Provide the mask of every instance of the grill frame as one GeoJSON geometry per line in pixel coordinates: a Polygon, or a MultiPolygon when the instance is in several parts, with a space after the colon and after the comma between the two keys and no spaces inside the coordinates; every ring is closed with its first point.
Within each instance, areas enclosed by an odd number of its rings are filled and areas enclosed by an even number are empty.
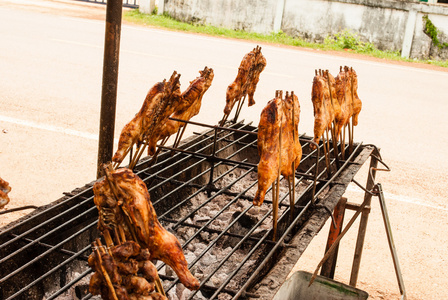
{"type": "MultiPolygon", "coordinates": [[[[29,299],[39,299],[34,297],[43,290],[48,299],[55,299],[64,293],[80,280],[85,280],[91,271],[82,267],[91,251],[90,244],[99,234],[96,228],[97,212],[93,202],[92,182],[83,187],[74,191],[63,198],[37,210],[29,215],[5,227],[0,229],[0,262],[15,265],[23,261],[23,265],[6,274],[0,272],[0,299],[18,299],[11,296],[10,290],[29,299]],[[79,274],[70,282],[65,278],[66,265],[80,265],[79,274]],[[60,242],[53,245],[47,239],[47,235],[51,238],[53,234],[64,237],[79,236],[68,244],[60,242]],[[40,253],[34,264],[25,255],[30,247],[49,249],[40,253]],[[29,279],[30,270],[44,267],[50,274],[46,277],[39,275],[34,279],[29,279]],[[61,225],[57,220],[69,214],[76,216],[61,225]],[[53,256],[63,256],[62,260],[53,265],[48,263],[53,256]],[[19,243],[23,245],[19,253],[13,256],[9,255],[14,247],[20,247],[19,243]],[[55,280],[60,283],[54,292],[50,290],[55,280]],[[17,270],[25,266],[30,269],[22,274],[17,270]],[[26,285],[32,285],[24,290],[26,285]],[[74,220],[80,221],[75,224],[74,220]]],[[[306,153],[303,157],[318,161],[318,172],[297,172],[295,176],[308,181],[318,173],[318,180],[314,181],[298,199],[307,198],[306,204],[297,202],[296,206],[301,208],[296,214],[291,226],[286,220],[290,210],[285,209],[279,219],[279,240],[274,243],[268,231],[262,242],[271,248],[259,265],[241,288],[235,291],[227,289],[225,285],[217,289],[207,284],[200,290],[206,292],[215,290],[215,294],[222,290],[233,295],[235,299],[241,296],[248,297],[257,295],[263,299],[270,299],[276,290],[264,283],[274,274],[278,281],[287,276],[286,268],[291,269],[313,237],[321,229],[329,215],[325,210],[312,208],[311,198],[317,200],[325,191],[326,195],[321,201],[331,212],[355,175],[373,151],[372,147],[356,144],[352,155],[339,170],[334,170],[332,178],[325,178],[326,174],[324,159],[315,152],[306,153]],[[286,257],[287,263],[281,263],[286,257]]],[[[187,122],[193,125],[212,128],[183,141],[181,148],[185,149],[206,146],[208,152],[195,150],[188,153],[178,151],[171,157],[171,148],[165,147],[156,164],[148,167],[149,159],[143,159],[133,171],[146,182],[160,221],[166,223],[174,223],[173,227],[185,226],[185,220],[173,220],[166,216],[180,206],[171,200],[167,210],[163,212],[159,207],[163,201],[173,195],[175,191],[164,192],[164,186],[178,184],[182,189],[188,187],[186,192],[175,192],[184,195],[185,204],[191,195],[188,190],[210,193],[226,193],[237,198],[238,194],[230,193],[227,188],[219,189],[213,186],[214,175],[221,165],[233,165],[237,168],[255,171],[256,158],[251,157],[246,161],[238,161],[229,156],[224,158],[219,154],[226,151],[235,156],[232,146],[240,151],[249,149],[256,152],[256,127],[240,122],[225,128],[192,122],[187,122]],[[216,146],[220,141],[228,144],[224,150],[216,146]],[[194,160],[188,167],[181,164],[188,160],[194,160]],[[209,169],[202,170],[205,163],[210,165],[209,169]],[[201,178],[200,182],[194,182],[197,178],[201,178]],[[178,178],[190,178],[184,180],[178,178]]],[[[310,144],[310,137],[301,136],[301,142],[304,149],[310,144]]],[[[162,279],[170,280],[169,289],[175,286],[177,279],[161,276],[162,279]]],[[[256,242],[253,237],[246,235],[241,238],[241,243],[245,243],[247,239],[256,242]]],[[[235,199],[250,200],[250,196],[243,196],[235,199]]],[[[193,239],[182,244],[184,249],[193,239]]],[[[331,167],[335,169],[335,159],[333,158],[331,167]]],[[[281,199],[281,205],[288,206],[282,203],[286,196],[281,199]]],[[[302,167],[307,167],[307,163],[301,164],[302,167]]],[[[269,198],[264,202],[270,204],[269,198]]]]}

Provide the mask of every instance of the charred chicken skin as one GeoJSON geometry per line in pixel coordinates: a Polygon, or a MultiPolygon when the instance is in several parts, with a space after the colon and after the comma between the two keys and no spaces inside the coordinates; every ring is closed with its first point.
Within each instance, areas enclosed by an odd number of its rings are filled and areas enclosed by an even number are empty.
{"type": "MultiPolygon", "coordinates": [[[[203,96],[208,89],[210,87],[214,77],[214,73],[212,68],[205,67],[203,71],[199,71],[200,76],[191,82],[189,87],[182,93],[180,102],[175,111],[170,117],[183,120],[190,120],[194,116],[198,114],[200,110],[203,96]]],[[[163,126],[158,139],[162,140],[176,133],[181,127],[185,126],[185,123],[168,119],[163,126]]]]}
{"type": "Polygon", "coordinates": [[[266,65],[266,60],[261,51],[261,47],[257,47],[244,56],[238,69],[238,73],[236,79],[228,86],[226,94],[226,105],[224,109],[224,114],[229,115],[235,103],[243,98],[247,94],[249,99],[248,106],[251,106],[255,104],[254,95],[259,79],[260,74],[264,69],[266,65]]]}
{"type": "MultiPolygon", "coordinates": [[[[94,189],[95,195],[94,199],[95,203],[105,199],[107,195],[113,194],[118,200],[118,205],[126,218],[129,225],[127,232],[127,239],[136,239],[142,248],[148,248],[150,255],[150,260],[161,260],[170,266],[176,273],[183,284],[188,288],[193,290],[199,288],[199,282],[190,272],[179,242],[175,236],[164,229],[158,221],[157,216],[151,202],[145,183],[129,169],[123,168],[107,172],[106,173],[108,184],[105,179],[94,184],[94,189]]],[[[149,269],[144,272],[152,273],[149,269]]],[[[149,266],[142,265],[142,269],[149,266]]]]}
{"type": "Polygon", "coordinates": [[[300,111],[300,106],[296,95],[294,97],[287,95],[284,101],[281,97],[277,97],[268,102],[267,106],[262,111],[258,128],[258,152],[260,159],[258,166],[258,187],[253,202],[254,205],[259,206],[263,203],[267,190],[278,177],[279,164],[280,162],[280,174],[287,178],[294,176],[292,167],[294,161],[296,169],[299,165],[302,154],[302,149],[299,141],[298,132],[298,127],[300,111]],[[281,147],[279,143],[280,130],[281,132],[281,147]],[[294,118],[293,115],[293,105],[294,107],[294,118]]]}
{"type": "Polygon", "coordinates": [[[7,182],[1,178],[0,179],[0,209],[7,205],[8,204],[10,200],[7,194],[11,191],[11,187],[10,187],[8,182],[7,182]]]}

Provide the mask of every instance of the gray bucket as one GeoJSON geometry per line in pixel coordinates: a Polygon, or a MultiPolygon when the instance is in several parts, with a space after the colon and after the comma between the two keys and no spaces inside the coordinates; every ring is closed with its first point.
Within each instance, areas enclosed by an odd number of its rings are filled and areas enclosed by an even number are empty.
{"type": "Polygon", "coordinates": [[[308,287],[312,274],[305,271],[297,271],[287,280],[282,285],[272,300],[297,300],[301,299],[310,300],[363,300],[368,298],[368,293],[353,287],[333,280],[322,276],[317,276],[312,285],[308,287]]]}

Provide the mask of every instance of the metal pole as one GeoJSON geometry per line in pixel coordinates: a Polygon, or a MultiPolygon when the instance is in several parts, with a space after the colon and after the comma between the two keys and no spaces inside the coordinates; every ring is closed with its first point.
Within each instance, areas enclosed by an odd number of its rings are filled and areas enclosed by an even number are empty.
{"type": "Polygon", "coordinates": [[[115,120],[118,76],[119,55],[122,11],[122,0],[107,0],[106,16],[105,39],[103,67],[102,95],[101,100],[100,125],[99,132],[98,160],[97,167],[97,178],[101,177],[103,173],[102,165],[112,160],[115,120]]]}

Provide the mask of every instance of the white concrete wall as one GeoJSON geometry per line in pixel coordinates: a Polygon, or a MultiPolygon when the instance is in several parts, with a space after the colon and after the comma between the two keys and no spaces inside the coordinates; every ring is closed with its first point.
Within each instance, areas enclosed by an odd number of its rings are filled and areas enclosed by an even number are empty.
{"type": "Polygon", "coordinates": [[[427,14],[436,27],[440,30],[442,42],[448,42],[448,6],[414,2],[408,2],[392,0],[228,0],[159,0],[165,3],[164,11],[173,17],[182,21],[256,32],[265,34],[277,31],[280,17],[281,30],[293,36],[297,36],[312,41],[322,42],[327,35],[339,32],[344,29],[349,29],[360,34],[362,40],[372,43],[381,50],[403,51],[415,58],[427,58],[431,56],[448,59],[448,49],[441,50],[431,47],[431,40],[424,34],[422,16],[427,14]],[[405,34],[413,34],[405,39],[405,34]],[[412,20],[408,22],[410,15],[412,20]],[[415,15],[410,14],[413,10],[415,15]]]}
{"type": "Polygon", "coordinates": [[[170,14],[174,18],[187,22],[191,22],[201,24],[207,24],[239,30],[243,30],[264,33],[268,33],[272,31],[275,14],[275,9],[277,5],[277,0],[248,0],[244,1],[238,0],[170,0],[165,2],[164,10],[170,14]]]}

